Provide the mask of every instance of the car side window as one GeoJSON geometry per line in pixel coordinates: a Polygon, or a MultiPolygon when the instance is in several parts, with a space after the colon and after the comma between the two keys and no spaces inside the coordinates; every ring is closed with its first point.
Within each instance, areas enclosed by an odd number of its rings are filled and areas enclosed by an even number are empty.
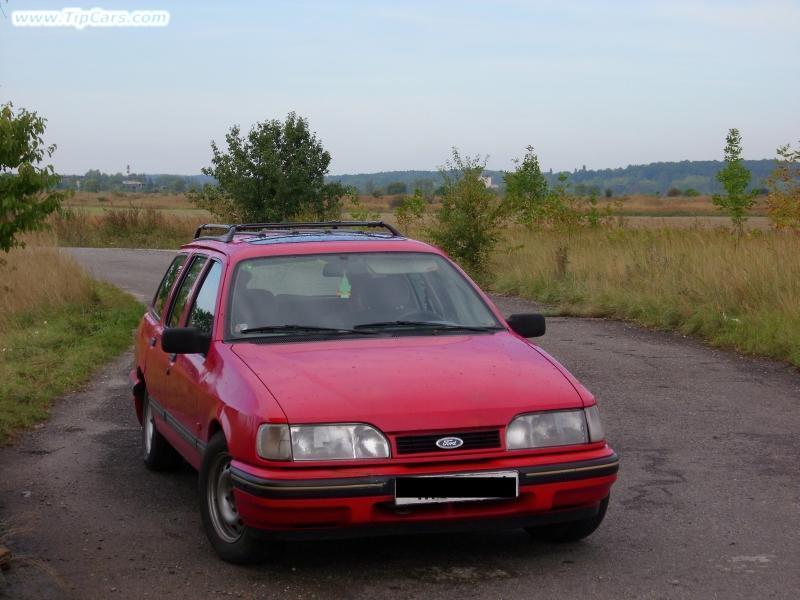
{"type": "Polygon", "coordinates": [[[221,278],[222,270],[221,264],[214,260],[206,275],[195,298],[194,302],[190,310],[187,326],[195,327],[206,334],[211,334],[216,310],[216,300],[221,278]]]}
{"type": "Polygon", "coordinates": [[[192,262],[181,282],[180,286],[177,291],[172,305],[167,323],[167,327],[178,327],[180,318],[186,306],[192,289],[203,269],[208,259],[204,256],[197,256],[192,262]]]}
{"type": "Polygon", "coordinates": [[[160,318],[170,292],[180,274],[187,257],[187,254],[180,254],[173,259],[164,276],[154,297],[152,304],[153,313],[160,318]]]}

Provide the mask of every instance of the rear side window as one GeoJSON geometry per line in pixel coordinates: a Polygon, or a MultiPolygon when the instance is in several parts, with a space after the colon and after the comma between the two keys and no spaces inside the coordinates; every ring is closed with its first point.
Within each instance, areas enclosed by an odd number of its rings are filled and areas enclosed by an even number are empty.
{"type": "Polygon", "coordinates": [[[172,305],[167,324],[168,327],[177,327],[181,316],[187,303],[192,289],[195,283],[202,271],[207,261],[206,257],[198,256],[192,262],[177,291],[172,305]]]}
{"type": "Polygon", "coordinates": [[[190,311],[188,321],[188,326],[195,327],[204,333],[211,334],[215,314],[217,293],[219,288],[222,270],[220,263],[214,261],[211,267],[208,271],[195,298],[194,303],[190,311]]]}
{"type": "Polygon", "coordinates": [[[187,257],[185,254],[180,254],[174,258],[167,270],[160,284],[153,301],[152,306],[153,311],[156,316],[160,317],[170,292],[181,271],[187,257]]]}

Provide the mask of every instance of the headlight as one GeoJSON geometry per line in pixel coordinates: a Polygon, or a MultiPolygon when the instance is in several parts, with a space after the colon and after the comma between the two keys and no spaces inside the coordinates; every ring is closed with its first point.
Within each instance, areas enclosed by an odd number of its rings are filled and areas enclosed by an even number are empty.
{"type": "Polygon", "coordinates": [[[293,426],[266,424],[259,428],[256,444],[259,456],[271,460],[333,460],[386,458],[390,456],[389,445],[384,435],[372,426],[362,424],[308,425],[293,426]]]}
{"type": "MultiPolygon", "coordinates": [[[[588,443],[591,435],[592,441],[597,441],[594,430],[587,425],[588,416],[583,409],[578,410],[543,412],[526,414],[515,418],[508,426],[506,432],[506,446],[509,450],[529,448],[538,448],[588,443]]],[[[599,415],[595,410],[594,417],[602,440],[602,429],[599,425],[599,415]]]]}

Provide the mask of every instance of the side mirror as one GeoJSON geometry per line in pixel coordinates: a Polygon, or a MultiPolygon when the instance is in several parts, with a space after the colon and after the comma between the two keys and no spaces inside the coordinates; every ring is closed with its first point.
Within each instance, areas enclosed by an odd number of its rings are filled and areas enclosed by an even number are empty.
{"type": "Polygon", "coordinates": [[[172,354],[193,354],[197,353],[206,354],[210,346],[210,336],[193,327],[177,327],[164,329],[161,339],[161,347],[164,352],[172,354]]]}
{"type": "Polygon", "coordinates": [[[507,320],[509,327],[516,333],[526,338],[537,337],[544,336],[546,329],[545,316],[533,313],[531,314],[515,314],[510,316],[507,320]]]}

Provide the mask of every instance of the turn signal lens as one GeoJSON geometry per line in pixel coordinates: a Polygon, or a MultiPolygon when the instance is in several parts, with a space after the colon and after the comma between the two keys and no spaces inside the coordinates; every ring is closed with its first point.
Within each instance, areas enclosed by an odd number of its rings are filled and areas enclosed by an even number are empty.
{"type": "Polygon", "coordinates": [[[292,456],[291,451],[292,450],[290,437],[289,426],[285,424],[263,424],[258,428],[256,443],[256,450],[258,455],[262,458],[269,460],[280,460],[282,461],[291,460],[292,456]]]}

